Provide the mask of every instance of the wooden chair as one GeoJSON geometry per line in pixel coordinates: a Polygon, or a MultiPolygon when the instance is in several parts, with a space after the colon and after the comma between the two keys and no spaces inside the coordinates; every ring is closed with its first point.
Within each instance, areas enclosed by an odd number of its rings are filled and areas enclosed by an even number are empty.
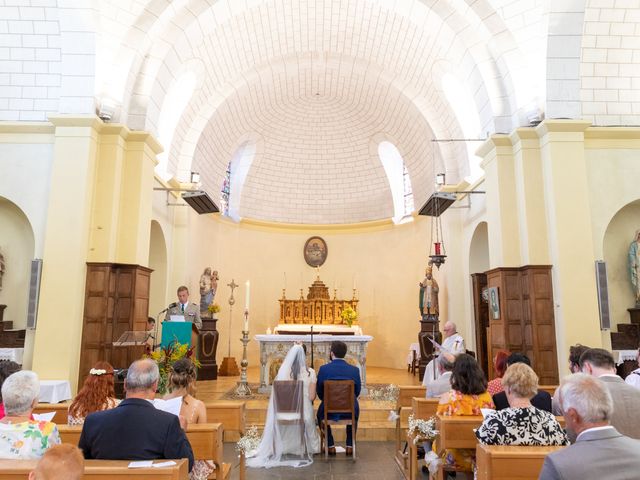
{"type": "Polygon", "coordinates": [[[538,479],[546,455],[566,447],[558,446],[530,447],[526,446],[491,446],[478,444],[476,450],[477,480],[533,480],[538,479]]]}
{"type": "Polygon", "coordinates": [[[325,460],[328,459],[328,444],[327,427],[337,425],[352,426],[353,454],[352,458],[355,462],[356,456],[356,424],[355,403],[354,382],[351,380],[328,380],[324,382],[324,416],[321,427],[322,437],[322,443],[325,453],[325,460]],[[328,416],[335,413],[350,413],[350,419],[333,420],[329,420],[328,416]]]}
{"type": "MultiPolygon", "coordinates": [[[[174,460],[177,465],[160,468],[151,468],[129,469],[130,460],[85,460],[83,480],[105,480],[117,478],[136,480],[188,480],[188,460],[184,459],[174,460]]],[[[24,480],[30,472],[36,467],[38,460],[0,460],[0,480],[24,480]]]]}
{"type": "MultiPolygon", "coordinates": [[[[304,414],[304,385],[302,381],[298,380],[277,380],[273,382],[274,408],[275,420],[278,424],[287,425],[294,425],[298,427],[300,434],[300,438],[301,444],[305,446],[305,452],[307,452],[306,448],[304,414]]],[[[274,437],[274,444],[277,439],[274,437]]]]}

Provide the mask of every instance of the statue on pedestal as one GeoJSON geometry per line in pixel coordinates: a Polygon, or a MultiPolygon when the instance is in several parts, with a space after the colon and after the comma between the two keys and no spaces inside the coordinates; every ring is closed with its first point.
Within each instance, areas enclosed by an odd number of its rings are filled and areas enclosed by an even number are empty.
{"type": "Polygon", "coordinates": [[[211,267],[206,267],[200,278],[200,312],[207,312],[209,306],[213,303],[217,289],[218,273],[217,271],[212,271],[211,267]]]}
{"type": "Polygon", "coordinates": [[[628,253],[628,259],[630,278],[635,296],[635,303],[636,307],[640,307],[640,229],[635,232],[634,240],[631,242],[628,253]]]}
{"type": "Polygon", "coordinates": [[[424,280],[420,282],[419,307],[421,316],[423,320],[438,321],[439,308],[438,297],[439,287],[437,282],[432,275],[432,264],[429,262],[424,280]]]}

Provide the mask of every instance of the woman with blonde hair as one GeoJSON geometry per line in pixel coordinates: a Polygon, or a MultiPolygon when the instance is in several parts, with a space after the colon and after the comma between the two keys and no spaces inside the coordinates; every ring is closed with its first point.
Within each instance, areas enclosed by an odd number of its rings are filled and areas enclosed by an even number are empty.
{"type": "Polygon", "coordinates": [[[115,398],[114,385],[114,369],[107,361],[98,361],[91,370],[85,380],[82,388],[78,393],[69,407],[68,412],[68,425],[82,425],[87,415],[94,412],[115,408],[121,401],[115,398]]]}
{"type": "Polygon", "coordinates": [[[531,404],[531,398],[538,392],[538,376],[526,363],[515,363],[508,367],[503,377],[502,382],[510,407],[488,415],[476,432],[476,436],[481,443],[492,445],[511,445],[534,446],[568,445],[568,437],[556,419],[551,413],[537,408],[531,404]]]}

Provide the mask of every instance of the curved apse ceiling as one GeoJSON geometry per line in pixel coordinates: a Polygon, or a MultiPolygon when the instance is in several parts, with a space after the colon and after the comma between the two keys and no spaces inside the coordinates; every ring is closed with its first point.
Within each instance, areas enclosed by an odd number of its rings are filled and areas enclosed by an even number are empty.
{"type": "MultiPolygon", "coordinates": [[[[120,51],[110,52],[120,70],[107,71],[102,85],[122,101],[122,119],[130,126],[157,132],[168,104],[168,93],[185,73],[194,73],[198,79],[182,113],[176,113],[176,126],[170,138],[159,140],[168,148],[164,168],[179,179],[186,179],[190,170],[200,170],[206,188],[217,200],[226,167],[237,148],[249,139],[256,142],[256,155],[243,187],[240,216],[283,222],[306,223],[342,223],[392,217],[393,202],[388,183],[377,154],[377,141],[388,140],[395,144],[403,156],[412,180],[416,206],[421,204],[431,192],[434,172],[445,170],[449,181],[456,181],[469,173],[469,160],[464,144],[438,144],[435,150],[429,139],[511,130],[518,111],[513,81],[523,62],[500,1],[416,0],[389,2],[378,0],[175,0],[142,0],[136,3],[131,27],[104,33],[105,45],[120,43],[120,51]],[[476,116],[482,132],[464,132],[459,117],[443,93],[441,80],[446,73],[454,75],[468,90],[468,115],[476,116]]],[[[116,2],[103,1],[103,14],[122,22],[116,2]]]]}

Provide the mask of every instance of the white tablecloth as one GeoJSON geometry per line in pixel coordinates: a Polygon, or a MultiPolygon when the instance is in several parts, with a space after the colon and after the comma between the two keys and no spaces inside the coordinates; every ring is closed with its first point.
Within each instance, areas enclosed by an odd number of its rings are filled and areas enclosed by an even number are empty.
{"type": "Polygon", "coordinates": [[[13,361],[21,365],[23,361],[23,357],[24,349],[22,348],[0,348],[0,360],[13,361]]]}
{"type": "Polygon", "coordinates": [[[70,385],[68,381],[64,380],[40,380],[40,388],[39,403],[58,403],[72,398],[71,396],[70,385]]]}
{"type": "Polygon", "coordinates": [[[416,359],[420,360],[420,350],[418,342],[410,344],[410,347],[409,352],[407,356],[407,363],[408,365],[412,364],[413,360],[413,353],[415,350],[416,354],[416,359]]]}
{"type": "Polygon", "coordinates": [[[638,354],[638,350],[614,350],[612,351],[615,361],[617,365],[621,365],[624,361],[631,360],[635,360],[638,354]]]}

